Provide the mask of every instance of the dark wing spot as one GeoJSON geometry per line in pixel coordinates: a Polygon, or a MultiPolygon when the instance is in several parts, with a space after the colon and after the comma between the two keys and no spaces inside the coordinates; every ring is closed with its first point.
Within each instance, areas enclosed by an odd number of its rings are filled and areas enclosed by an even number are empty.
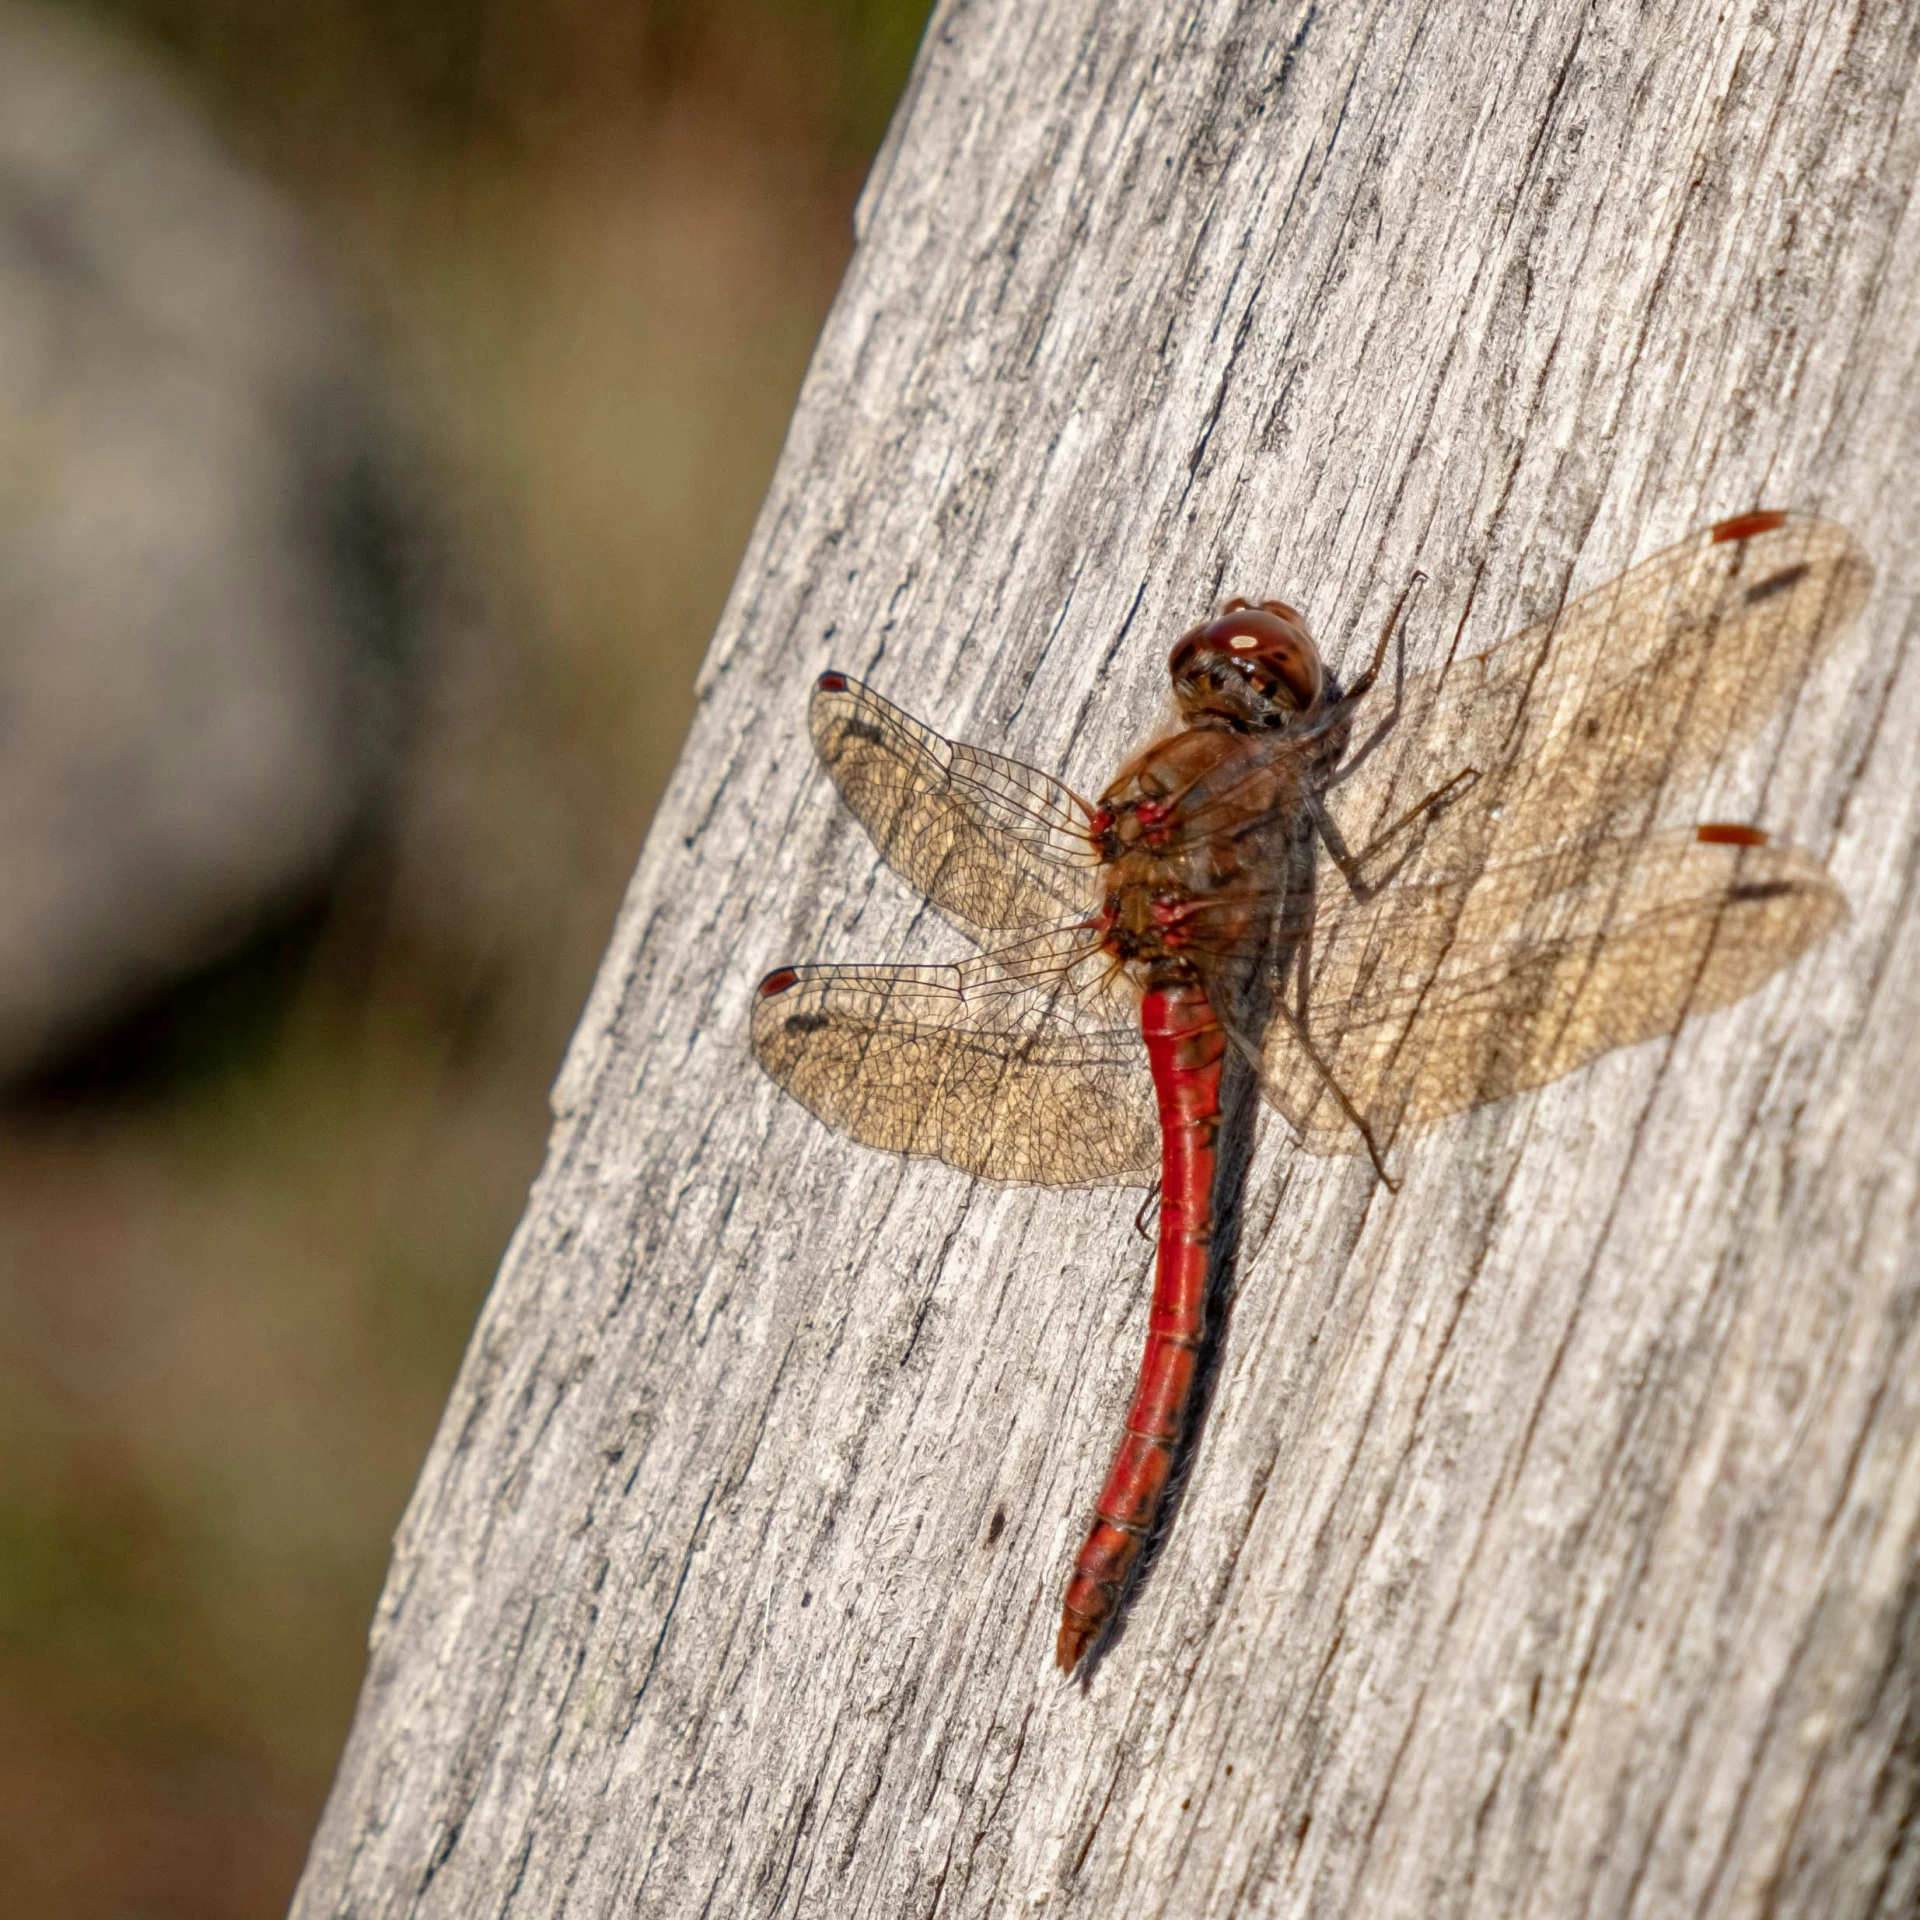
{"type": "Polygon", "coordinates": [[[1811,572],[1809,564],[1803,563],[1796,566],[1784,568],[1746,590],[1744,597],[1746,605],[1755,605],[1789,590],[1811,572]]]}
{"type": "Polygon", "coordinates": [[[784,1029],[788,1034],[804,1037],[821,1031],[831,1024],[829,1017],[823,1014],[793,1014],[784,1023],[784,1029]]]}
{"type": "Polygon", "coordinates": [[[844,723],[841,730],[844,737],[849,737],[871,744],[878,745],[882,743],[884,736],[879,728],[868,722],[851,720],[844,723]]]}
{"type": "Polygon", "coordinates": [[[1733,903],[1756,903],[1791,896],[1801,890],[1792,883],[1783,881],[1739,884],[1729,888],[1727,897],[1733,903]]]}

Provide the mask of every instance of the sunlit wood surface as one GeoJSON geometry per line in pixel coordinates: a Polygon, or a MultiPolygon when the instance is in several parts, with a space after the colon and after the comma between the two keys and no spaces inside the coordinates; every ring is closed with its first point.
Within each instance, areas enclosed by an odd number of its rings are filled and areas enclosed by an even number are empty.
{"type": "Polygon", "coordinates": [[[1870,5],[1537,6],[1520,27],[1487,11],[978,0],[941,7],[864,205],[857,251],[701,681],[702,706],[559,1085],[555,1138],[400,1534],[359,1715],[295,1910],[320,1914],[1907,1915],[1920,1897],[1920,1325],[1920,1043],[1915,518],[1920,13],[1870,5]],[[1414,664],[1489,645],[1702,523],[1767,504],[1850,526],[1878,571],[1861,618],[1753,749],[1713,770],[1708,818],[1756,822],[1824,860],[1852,905],[1844,928],[1750,999],[1409,1143],[1393,1197],[1360,1158],[1312,1158],[1270,1123],[1252,1169],[1240,1289],[1218,1394],[1178,1523],[1117,1644],[1082,1688],[1051,1670],[1058,1593],[1111,1447],[1144,1333],[1148,1256],[1124,1194],[1003,1189],[849,1144],[755,1073],[746,1042],[754,980],[794,956],[953,958],[957,944],[882,867],[813,767],[804,711],[813,676],[842,666],[943,728],[1097,788],[1159,715],[1166,644],[1224,593],[1279,594],[1303,609],[1337,663],[1363,651],[1415,567],[1414,664]]]}

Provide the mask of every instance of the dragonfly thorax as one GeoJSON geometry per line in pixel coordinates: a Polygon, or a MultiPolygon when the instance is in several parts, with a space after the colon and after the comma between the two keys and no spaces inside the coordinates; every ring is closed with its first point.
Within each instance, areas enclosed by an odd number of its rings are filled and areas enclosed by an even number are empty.
{"type": "Polygon", "coordinates": [[[1104,868],[1100,923],[1104,950],[1124,963],[1145,963],[1246,953],[1266,940],[1274,907],[1273,877],[1289,867],[1284,848],[1297,833],[1303,785],[1311,778],[1313,757],[1306,743],[1198,724],[1153,744],[1125,766],[1101,799],[1092,823],[1104,868]]]}

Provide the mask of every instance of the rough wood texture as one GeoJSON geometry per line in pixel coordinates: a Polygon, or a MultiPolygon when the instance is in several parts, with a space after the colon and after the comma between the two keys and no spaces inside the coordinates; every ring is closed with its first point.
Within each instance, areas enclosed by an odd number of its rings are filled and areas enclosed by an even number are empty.
{"type": "Polygon", "coordinates": [[[703,675],[700,712],[558,1089],[555,1140],[400,1534],[362,1703],[297,1914],[1906,1915],[1920,1902],[1920,1203],[1914,477],[1920,446],[1920,116],[1909,108],[1920,12],[1855,0],[1638,8],[1560,0],[1528,10],[954,0],[933,23],[767,505],[703,675]],[[1864,619],[1766,750],[1726,776],[1723,816],[1759,818],[1829,860],[1855,916],[1818,954],[1742,1005],[1418,1142],[1391,1198],[1360,1160],[1310,1160],[1270,1126],[1254,1165],[1241,1287],[1220,1388],[1180,1522],[1119,1646],[1083,1691],[1050,1670],[1058,1600],[1141,1350],[1149,1254],[1115,1193],[1000,1190],[850,1146],[756,1077],[745,1044],[753,981],[781,959],[949,954],[810,767],[803,704],[818,669],[843,665],[934,723],[1097,785],[1159,712],[1165,644],[1222,592],[1279,593],[1304,607],[1338,661],[1421,564],[1415,655],[1486,642],[1706,520],[1763,502],[1821,510],[1854,526],[1881,570],[1864,619]]]}

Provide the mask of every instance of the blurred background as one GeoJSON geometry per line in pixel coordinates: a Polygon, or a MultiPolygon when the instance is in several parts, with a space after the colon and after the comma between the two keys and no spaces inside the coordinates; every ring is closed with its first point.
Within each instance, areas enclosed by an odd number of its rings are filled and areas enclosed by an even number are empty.
{"type": "Polygon", "coordinates": [[[767,481],[811,346],[850,249],[852,203],[912,63],[927,0],[72,0],[0,4],[0,1912],[29,1916],[269,1916],[284,1910],[346,1730],[391,1533],[546,1137],[546,1093],[689,714],[691,681],[767,481]]]}

